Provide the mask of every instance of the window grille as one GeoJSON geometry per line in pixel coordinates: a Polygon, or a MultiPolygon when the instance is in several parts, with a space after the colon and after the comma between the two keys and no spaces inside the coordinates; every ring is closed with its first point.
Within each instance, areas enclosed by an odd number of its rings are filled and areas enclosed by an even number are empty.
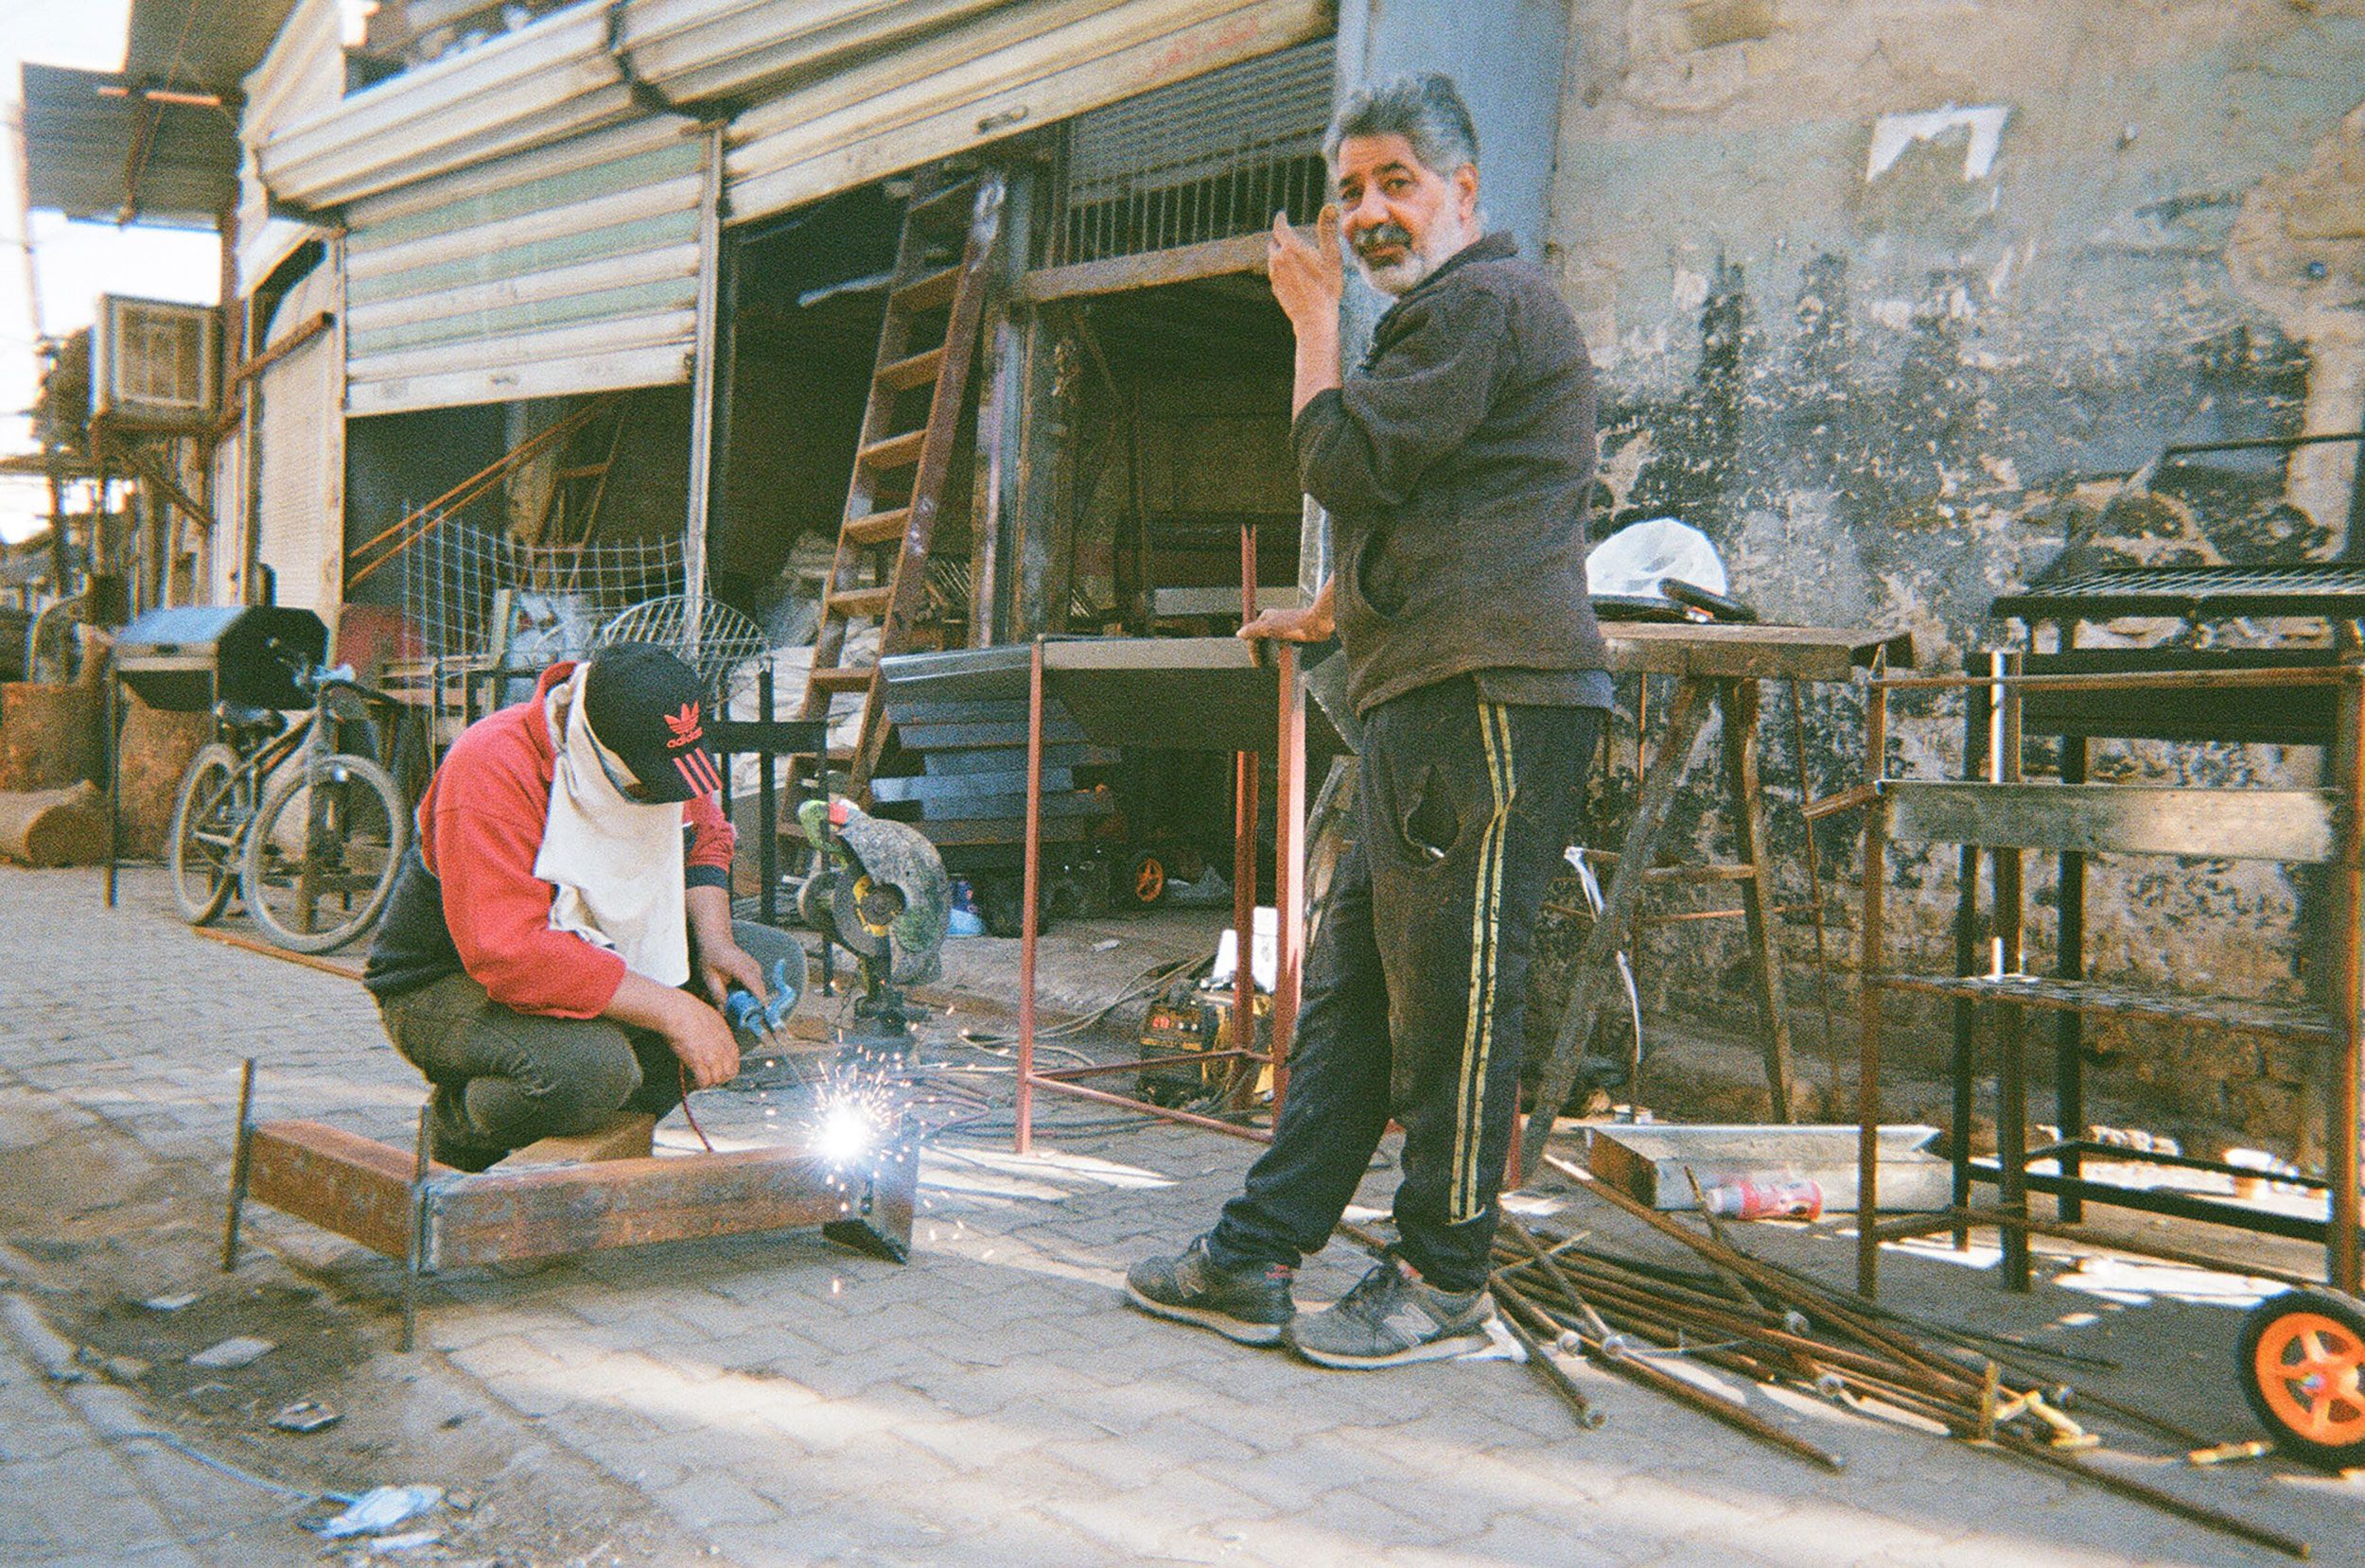
{"type": "Polygon", "coordinates": [[[1320,144],[1333,107],[1334,44],[1322,39],[1076,116],[1062,127],[1064,179],[1055,189],[1055,205],[1040,266],[1060,266],[1171,249],[1260,232],[1285,208],[1293,223],[1311,223],[1326,196],[1327,177],[1320,144]]]}

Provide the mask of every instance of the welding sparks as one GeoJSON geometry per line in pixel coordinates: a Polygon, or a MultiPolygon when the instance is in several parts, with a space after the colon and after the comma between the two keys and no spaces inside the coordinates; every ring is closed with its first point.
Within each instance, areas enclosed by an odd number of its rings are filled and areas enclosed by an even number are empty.
{"type": "Polygon", "coordinates": [[[844,1166],[857,1161],[877,1145],[881,1131],[866,1106],[852,1101],[840,1101],[826,1107],[820,1115],[813,1145],[815,1152],[832,1166],[844,1166]]]}

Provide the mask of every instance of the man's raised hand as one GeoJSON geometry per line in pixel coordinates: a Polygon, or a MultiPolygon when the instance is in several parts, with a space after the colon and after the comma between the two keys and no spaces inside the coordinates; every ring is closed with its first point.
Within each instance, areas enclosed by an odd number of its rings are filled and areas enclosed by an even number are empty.
{"type": "Polygon", "coordinates": [[[1286,212],[1276,215],[1268,249],[1268,276],[1276,300],[1298,332],[1334,329],[1344,285],[1343,265],[1339,245],[1340,220],[1336,204],[1325,204],[1317,218],[1315,243],[1309,246],[1289,225],[1286,212]]]}

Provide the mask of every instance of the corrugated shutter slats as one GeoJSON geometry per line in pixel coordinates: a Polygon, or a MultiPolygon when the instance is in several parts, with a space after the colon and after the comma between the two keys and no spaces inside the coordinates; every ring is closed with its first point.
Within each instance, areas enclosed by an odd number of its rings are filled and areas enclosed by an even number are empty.
{"type": "Polygon", "coordinates": [[[348,246],[347,343],[350,409],[359,414],[672,383],[686,379],[694,335],[705,141],[684,121],[643,121],[472,168],[354,205],[348,246]]]}

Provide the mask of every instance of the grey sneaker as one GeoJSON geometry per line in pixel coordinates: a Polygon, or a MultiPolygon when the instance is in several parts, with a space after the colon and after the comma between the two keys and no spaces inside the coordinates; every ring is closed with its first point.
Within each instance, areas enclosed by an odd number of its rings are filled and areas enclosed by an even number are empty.
{"type": "Polygon", "coordinates": [[[1136,1307],[1154,1315],[1206,1327],[1240,1344],[1268,1345],[1279,1342],[1295,1311],[1291,1296],[1292,1268],[1279,1263],[1241,1272],[1223,1268],[1209,1258],[1203,1235],[1178,1256],[1145,1259],[1127,1271],[1126,1297],[1136,1307]]]}
{"type": "Polygon", "coordinates": [[[1344,1368],[1378,1368],[1451,1357],[1483,1350],[1489,1342],[1484,1327],[1496,1314],[1490,1294],[1482,1288],[1463,1293],[1445,1292],[1422,1281],[1409,1265],[1392,1258],[1377,1263],[1340,1300],[1328,1308],[1298,1317],[1289,1327],[1288,1343],[1303,1358],[1322,1366],[1344,1368]]]}

